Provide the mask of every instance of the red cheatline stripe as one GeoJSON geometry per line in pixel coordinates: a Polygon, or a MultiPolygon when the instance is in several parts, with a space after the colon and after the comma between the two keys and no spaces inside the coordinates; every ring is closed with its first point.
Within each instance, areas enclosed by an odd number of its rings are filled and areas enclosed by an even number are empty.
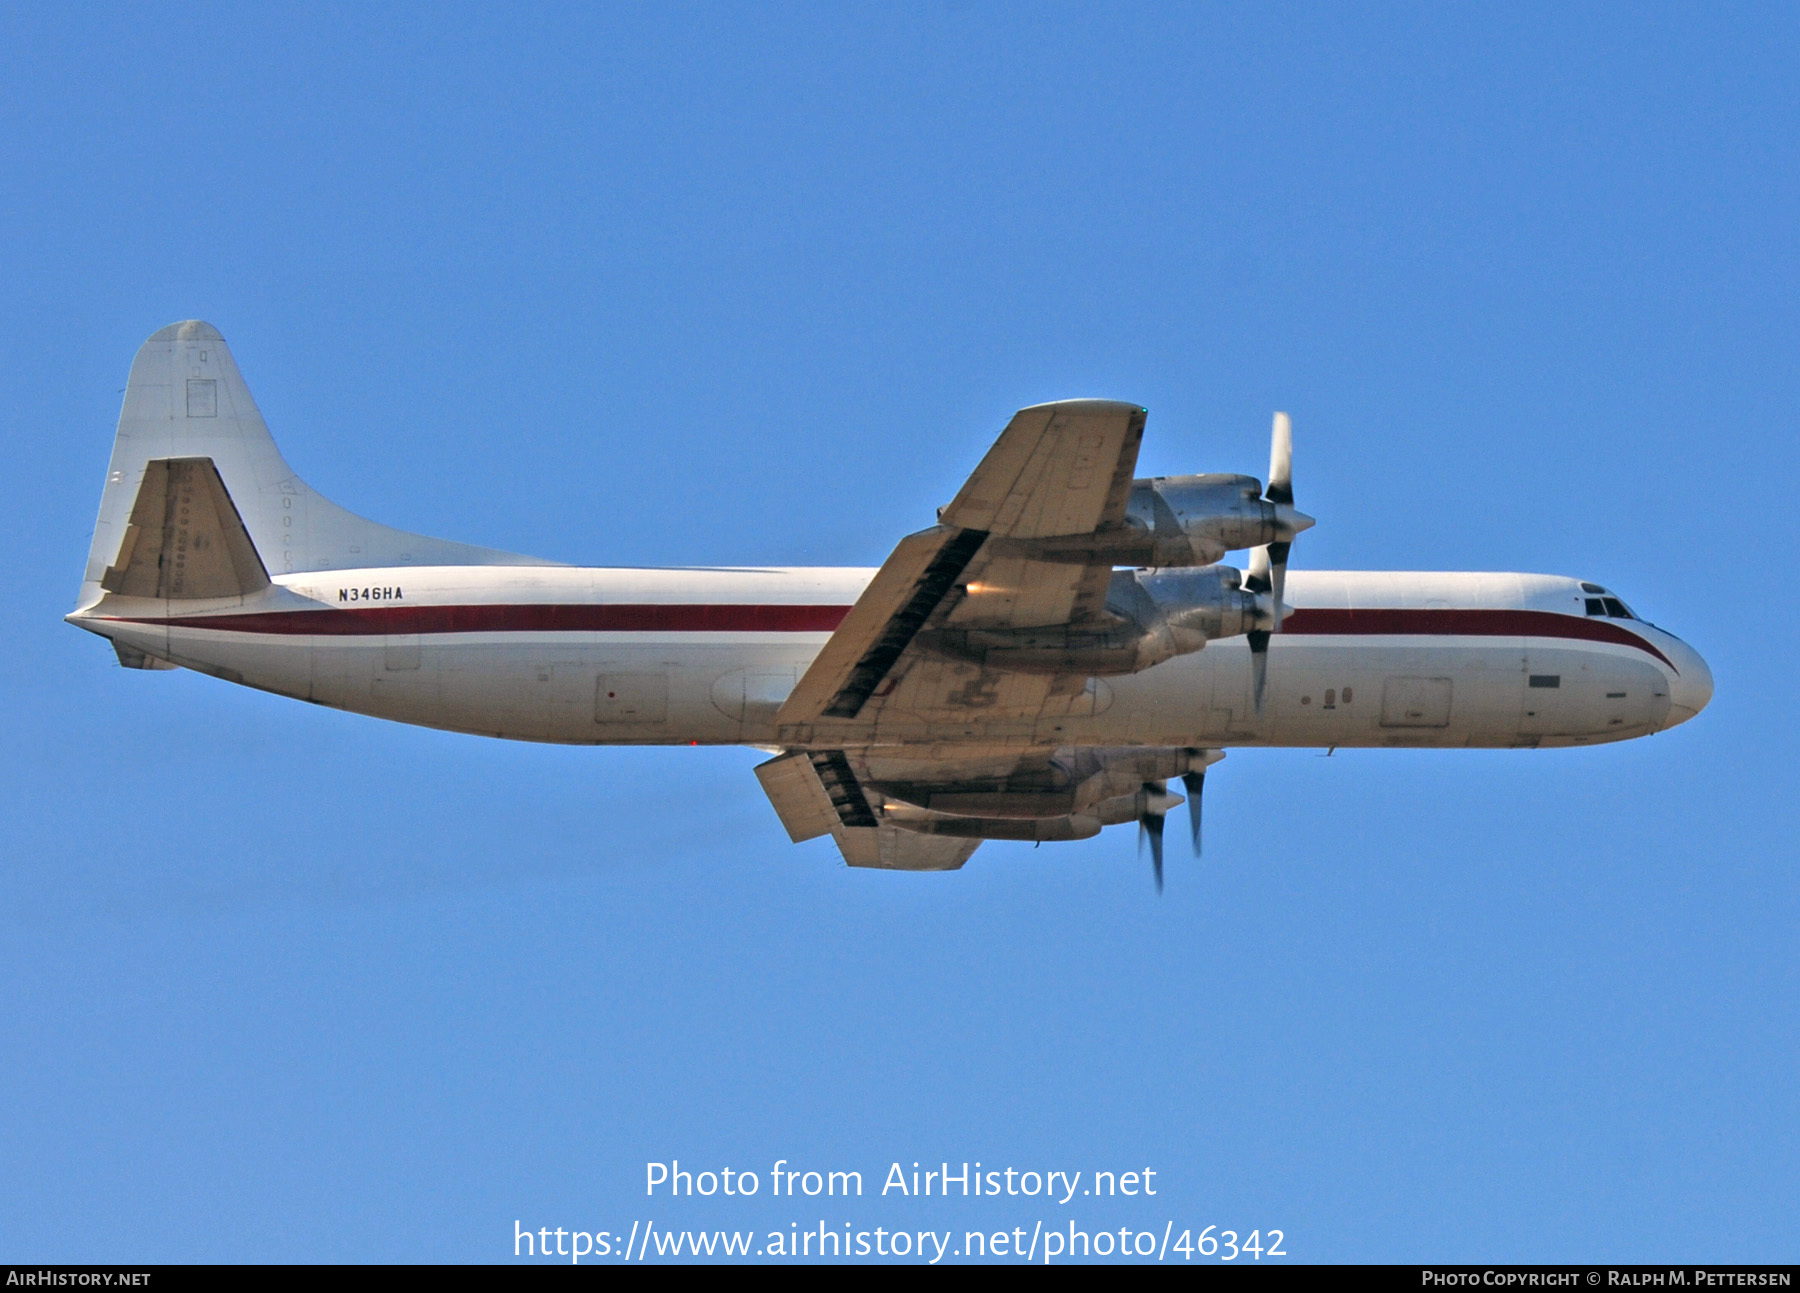
{"type": "Polygon", "coordinates": [[[392,606],[134,619],[127,622],[263,634],[337,636],[498,632],[611,632],[634,631],[732,632],[832,632],[850,609],[844,606],[768,604],[477,604],[446,606],[392,606]]]}
{"type": "MultiPolygon", "coordinates": [[[[480,604],[453,606],[391,606],[159,618],[124,618],[122,622],[276,635],[341,636],[499,632],[829,632],[835,630],[850,608],[830,605],[743,604],[480,604]]],[[[1615,621],[1540,611],[1508,609],[1349,609],[1303,608],[1290,613],[1282,632],[1297,636],[1418,636],[1547,637],[1606,642],[1639,649],[1674,667],[1660,649],[1615,621]]]]}
{"type": "Polygon", "coordinates": [[[1652,643],[1613,620],[1573,616],[1553,612],[1513,609],[1459,608],[1413,609],[1366,608],[1307,608],[1294,610],[1284,619],[1283,634],[1344,636],[1349,635],[1387,636],[1391,635],[1552,637],[1612,643],[1642,650],[1674,668],[1673,663],[1652,643]]]}

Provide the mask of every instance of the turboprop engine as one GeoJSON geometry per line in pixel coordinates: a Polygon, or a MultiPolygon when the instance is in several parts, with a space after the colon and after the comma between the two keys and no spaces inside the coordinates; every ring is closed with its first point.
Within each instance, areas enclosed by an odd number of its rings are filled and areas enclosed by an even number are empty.
{"type": "Polygon", "coordinates": [[[1230,552],[1289,541],[1316,522],[1293,507],[1291,501],[1276,501],[1264,496],[1262,484],[1253,477],[1230,474],[1201,474],[1134,480],[1129,496],[1124,523],[1089,535],[1031,540],[1031,551],[1036,557],[1091,561],[1104,560],[1120,566],[1155,567],[1187,567],[1212,565],[1230,552]]]}
{"type": "Polygon", "coordinates": [[[1168,779],[1179,775],[1186,790],[1194,852],[1200,856],[1201,802],[1206,769],[1225,756],[1218,750],[1140,748],[1086,749],[1059,750],[1046,767],[1023,777],[1001,777],[985,783],[964,781],[940,785],[927,782],[888,781],[875,784],[886,820],[920,833],[970,838],[1048,841],[1090,838],[1105,826],[1135,820],[1140,824],[1140,844],[1149,843],[1158,890],[1162,884],[1164,818],[1185,797],[1168,791],[1168,779]]]}
{"type": "Polygon", "coordinates": [[[1240,571],[1224,565],[1194,569],[1114,571],[1106,605],[1108,620],[1095,623],[1019,629],[941,629],[920,634],[917,643],[942,655],[1020,673],[1084,673],[1091,676],[1135,674],[1176,656],[1200,650],[1210,641],[1268,628],[1275,616],[1269,594],[1244,589],[1240,571]]]}

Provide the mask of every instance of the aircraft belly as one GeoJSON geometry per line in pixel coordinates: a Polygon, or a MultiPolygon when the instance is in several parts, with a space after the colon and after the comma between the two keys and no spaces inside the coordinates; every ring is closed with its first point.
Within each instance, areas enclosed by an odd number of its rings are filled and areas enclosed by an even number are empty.
{"type": "Polygon", "coordinates": [[[1106,712],[1070,734],[1077,742],[1221,747],[1239,745],[1288,746],[1506,747],[1520,744],[1520,706],[1525,684],[1523,643],[1517,639],[1406,640],[1370,638],[1313,642],[1295,636],[1272,643],[1262,713],[1256,711],[1251,657],[1246,641],[1229,638],[1135,676],[1110,680],[1116,699],[1106,712]]]}
{"type": "Polygon", "coordinates": [[[497,642],[488,635],[425,635],[417,648],[395,652],[391,646],[321,639],[313,669],[315,696],[324,703],[397,721],[510,739],[579,744],[739,743],[771,737],[773,713],[817,647],[788,643],[687,642],[546,633],[497,642]]]}
{"type": "Polygon", "coordinates": [[[1271,650],[1266,711],[1269,717],[1264,745],[1428,748],[1509,747],[1519,743],[1519,703],[1524,684],[1522,642],[1516,638],[1485,638],[1397,640],[1278,641],[1271,650]]]}
{"type": "Polygon", "coordinates": [[[170,634],[167,627],[159,625],[127,623],[118,623],[108,627],[106,634],[108,638],[145,653],[161,658],[168,658],[170,634]]]}
{"type": "Polygon", "coordinates": [[[1381,640],[1310,642],[1295,637],[1272,643],[1262,712],[1256,712],[1251,654],[1243,639],[1224,640],[1134,676],[1108,680],[1116,698],[1101,716],[1070,724],[1069,739],[1076,743],[1221,747],[1241,745],[1286,746],[1508,747],[1519,743],[1520,700],[1524,687],[1524,652],[1518,639],[1394,642],[1381,640]]]}
{"type": "MultiPolygon", "coordinates": [[[[313,685],[310,650],[305,638],[268,639],[255,635],[183,630],[177,626],[166,629],[166,643],[157,652],[178,665],[229,681],[300,699],[312,699],[313,685]]],[[[114,637],[136,644],[134,634],[115,631],[114,637]]]]}
{"type": "Polygon", "coordinates": [[[1221,642],[1194,654],[1177,657],[1137,674],[1099,680],[1109,701],[1090,717],[1076,716],[1066,721],[1069,744],[1170,746],[1183,747],[1216,744],[1225,736],[1225,725],[1214,721],[1212,705],[1220,671],[1220,657],[1229,657],[1221,642]]]}

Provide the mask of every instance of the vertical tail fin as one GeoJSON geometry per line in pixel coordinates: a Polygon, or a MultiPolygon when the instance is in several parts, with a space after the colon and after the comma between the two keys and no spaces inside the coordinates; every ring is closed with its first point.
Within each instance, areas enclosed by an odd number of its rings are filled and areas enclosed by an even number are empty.
{"type": "Polygon", "coordinates": [[[269,573],[407,565],[493,565],[548,564],[528,557],[407,533],[360,518],[313,492],[284,461],[220,333],[205,322],[189,321],[162,328],[142,346],[132,365],[79,602],[88,607],[102,596],[102,581],[121,553],[133,507],[151,460],[210,458],[269,573]]]}

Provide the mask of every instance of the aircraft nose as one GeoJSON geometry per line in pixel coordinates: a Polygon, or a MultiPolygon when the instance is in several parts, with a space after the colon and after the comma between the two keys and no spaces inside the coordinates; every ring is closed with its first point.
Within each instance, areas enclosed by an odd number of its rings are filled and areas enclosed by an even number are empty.
{"type": "Polygon", "coordinates": [[[1711,671],[1699,653],[1677,638],[1673,644],[1676,649],[1669,653],[1680,674],[1671,680],[1669,714],[1664,727],[1671,727],[1695,717],[1709,702],[1713,695],[1714,683],[1711,671]]]}

